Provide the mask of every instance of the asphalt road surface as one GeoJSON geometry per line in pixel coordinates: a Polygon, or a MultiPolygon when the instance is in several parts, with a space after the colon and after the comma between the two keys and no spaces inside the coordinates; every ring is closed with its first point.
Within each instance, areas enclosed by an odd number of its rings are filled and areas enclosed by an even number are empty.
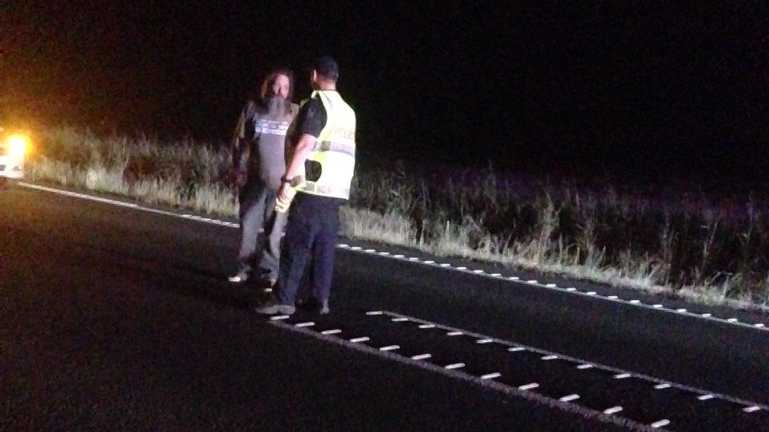
{"type": "Polygon", "coordinates": [[[493,266],[431,257],[405,250],[346,241],[338,248],[331,315],[321,317],[308,310],[271,320],[250,312],[262,290],[225,282],[233,268],[238,234],[234,224],[117,205],[18,186],[0,192],[0,430],[461,430],[570,431],[617,430],[769,431],[769,332],[765,328],[766,317],[678,303],[619,290],[521,273],[512,278],[493,266]]]}

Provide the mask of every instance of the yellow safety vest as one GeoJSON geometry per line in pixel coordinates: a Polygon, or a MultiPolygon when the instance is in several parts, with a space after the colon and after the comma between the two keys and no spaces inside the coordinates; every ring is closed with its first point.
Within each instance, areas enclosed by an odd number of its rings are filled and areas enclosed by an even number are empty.
{"type": "Polygon", "coordinates": [[[337,91],[314,91],[310,98],[320,98],[327,115],[326,124],[317,139],[314,147],[308,156],[306,165],[315,163],[320,165],[320,176],[316,178],[306,178],[305,182],[298,186],[297,190],[305,193],[322,196],[345,199],[349,199],[350,187],[354,172],[355,160],[355,141],[356,119],[355,112],[341,97],[337,91]]]}

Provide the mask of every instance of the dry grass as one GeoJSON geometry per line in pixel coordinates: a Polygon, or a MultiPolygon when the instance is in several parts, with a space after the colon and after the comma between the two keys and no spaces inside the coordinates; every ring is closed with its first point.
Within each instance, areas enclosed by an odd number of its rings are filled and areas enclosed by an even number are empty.
{"type": "MultiPolygon", "coordinates": [[[[533,179],[502,175],[490,168],[480,171],[421,172],[398,163],[386,170],[358,169],[351,200],[341,213],[344,233],[349,237],[417,248],[436,255],[500,262],[517,267],[657,293],[662,292],[705,303],[767,309],[769,295],[769,200],[735,196],[714,198],[684,190],[665,194],[618,189],[612,186],[584,187],[569,183],[553,185],[533,179]]],[[[230,154],[226,148],[187,141],[167,143],[151,138],[102,137],[69,128],[60,128],[41,138],[39,153],[28,165],[29,180],[56,183],[71,187],[124,196],[148,204],[170,206],[230,217],[237,215],[237,204],[228,176],[230,154]]]]}

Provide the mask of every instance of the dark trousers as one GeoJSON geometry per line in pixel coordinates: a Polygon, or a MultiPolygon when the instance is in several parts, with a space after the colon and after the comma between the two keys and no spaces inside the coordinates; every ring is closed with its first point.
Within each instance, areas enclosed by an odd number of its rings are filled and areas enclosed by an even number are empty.
{"type": "Polygon", "coordinates": [[[288,222],[281,250],[281,263],[278,280],[277,299],[282,304],[293,305],[304,273],[309,265],[312,269],[309,275],[309,287],[318,300],[323,301],[328,300],[331,288],[335,250],[339,225],[338,209],[344,201],[339,199],[316,196],[299,192],[294,199],[289,210],[288,222]]]}

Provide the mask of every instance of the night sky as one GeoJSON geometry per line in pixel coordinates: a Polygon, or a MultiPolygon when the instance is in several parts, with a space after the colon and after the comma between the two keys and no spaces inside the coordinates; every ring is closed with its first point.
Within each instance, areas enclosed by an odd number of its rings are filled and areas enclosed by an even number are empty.
{"type": "Polygon", "coordinates": [[[143,132],[170,139],[187,136],[219,142],[227,140],[241,106],[269,68],[286,65],[297,72],[297,101],[308,95],[306,66],[315,56],[329,54],[337,58],[341,70],[340,91],[358,112],[360,157],[381,160],[398,157],[426,165],[435,161],[467,166],[485,166],[489,160],[502,167],[529,167],[575,173],[591,170],[641,173],[693,172],[758,175],[769,160],[769,10],[765,1],[725,2],[715,6],[676,6],[674,2],[534,2],[501,7],[495,2],[364,2],[347,4],[326,2],[66,1],[0,1],[0,102],[6,121],[35,123],[36,127],[60,123],[88,126],[100,132],[143,132]]]}

